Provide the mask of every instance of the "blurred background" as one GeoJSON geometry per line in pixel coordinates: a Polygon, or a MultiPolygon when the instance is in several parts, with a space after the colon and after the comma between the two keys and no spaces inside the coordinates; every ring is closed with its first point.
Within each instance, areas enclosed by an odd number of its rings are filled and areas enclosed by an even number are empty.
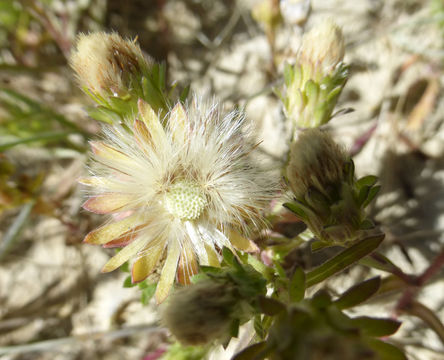
{"type": "MultiPolygon", "coordinates": [[[[261,0],[0,0],[0,359],[156,359],[167,345],[167,332],[156,323],[155,305],[147,301],[142,306],[140,289],[122,287],[126,274],[120,271],[101,275],[100,270],[110,253],[98,247],[81,244],[85,235],[105,219],[82,210],[84,195],[76,180],[87,173],[88,141],[100,135],[100,124],[88,118],[84,107],[92,103],[78,88],[67,60],[78,32],[115,31],[127,38],[136,38],[145,52],[155,59],[167,63],[169,81],[190,84],[193,91],[213,94],[229,108],[243,106],[255,126],[262,150],[276,166],[283,163],[287,149],[288,127],[285,123],[280,102],[272,88],[282,85],[282,63],[293,58],[299,46],[302,33],[326,17],[332,17],[343,29],[346,41],[346,62],[351,65],[350,79],[340,99],[338,109],[345,109],[329,123],[339,141],[343,142],[354,156],[358,175],[376,174],[380,177],[382,190],[371,210],[374,220],[386,234],[383,251],[406,272],[420,275],[443,250],[444,238],[444,99],[442,95],[444,62],[444,0],[343,0],[281,1],[282,17],[272,29],[261,18],[261,0]]],[[[397,339],[412,359],[444,359],[438,336],[419,321],[400,316],[404,323],[397,339]]],[[[441,271],[418,295],[421,301],[444,318],[444,282],[441,271]]],[[[360,267],[333,280],[330,287],[339,291],[367,273],[360,267]]],[[[395,300],[371,312],[393,315],[395,300]]]]}

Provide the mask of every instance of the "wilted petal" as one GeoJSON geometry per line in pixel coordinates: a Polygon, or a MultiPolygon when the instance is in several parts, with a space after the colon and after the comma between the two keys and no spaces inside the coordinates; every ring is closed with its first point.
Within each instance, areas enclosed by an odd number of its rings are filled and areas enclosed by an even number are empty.
{"type": "Polygon", "coordinates": [[[161,272],[160,280],[158,282],[155,295],[156,301],[158,304],[164,301],[168,295],[174,280],[177,269],[178,262],[180,254],[180,245],[177,240],[173,239],[168,246],[168,252],[166,260],[161,272]]]}
{"type": "Polygon", "coordinates": [[[132,257],[136,256],[137,253],[144,247],[146,243],[146,239],[144,237],[140,237],[135,240],[125,247],[120,251],[106,263],[102,270],[103,273],[109,272],[114,270],[120,266],[132,257]]]}
{"type": "Polygon", "coordinates": [[[126,194],[113,193],[109,193],[89,198],[83,205],[83,208],[91,212],[99,214],[106,214],[116,212],[120,210],[127,205],[135,200],[134,195],[126,194]]]}
{"type": "Polygon", "coordinates": [[[93,152],[96,156],[101,157],[105,159],[115,161],[117,160],[130,161],[132,162],[132,159],[120,151],[116,149],[109,145],[99,141],[91,141],[90,144],[93,152]]]}
{"type": "MultiPolygon", "coordinates": [[[[208,260],[208,256],[207,252],[205,248],[205,243],[202,237],[206,235],[202,232],[206,229],[202,226],[198,226],[197,229],[194,223],[190,221],[185,221],[185,225],[194,250],[197,254],[199,259],[199,263],[202,265],[209,265],[208,260]]],[[[211,243],[211,239],[206,240],[211,243]]]]}
{"type": "Polygon", "coordinates": [[[162,255],[165,250],[165,243],[162,241],[157,241],[152,244],[149,244],[145,249],[141,251],[140,257],[136,260],[132,268],[132,282],[135,283],[142,281],[153,272],[157,265],[162,255]]]}
{"type": "Polygon", "coordinates": [[[140,148],[143,150],[147,147],[145,146],[148,145],[152,148],[154,148],[154,144],[152,136],[150,132],[144,122],[136,119],[134,122],[133,126],[135,131],[136,136],[136,140],[140,148]]]}
{"type": "Polygon", "coordinates": [[[142,224],[144,225],[137,226],[126,232],[122,234],[118,237],[111,241],[103,245],[104,248],[109,248],[122,247],[126,246],[130,243],[137,237],[140,235],[140,231],[146,226],[146,224],[142,224]]]}
{"type": "Polygon", "coordinates": [[[83,185],[95,187],[107,187],[111,182],[110,180],[104,177],[93,176],[93,177],[82,178],[78,179],[78,182],[83,185]]]}
{"type": "Polygon", "coordinates": [[[191,283],[190,278],[198,272],[198,266],[194,252],[191,246],[192,245],[188,243],[183,244],[183,249],[181,254],[177,271],[177,278],[180,284],[187,285],[191,283]]]}
{"type": "Polygon", "coordinates": [[[141,220],[139,215],[134,215],[126,218],[120,221],[108,224],[90,232],[83,241],[92,244],[100,245],[108,243],[134,228],[141,220]]]}
{"type": "Polygon", "coordinates": [[[149,133],[144,135],[150,138],[149,144],[156,150],[157,144],[166,144],[166,134],[164,129],[157,115],[149,104],[139,98],[138,105],[139,113],[142,120],[146,126],[145,128],[149,133]]]}
{"type": "Polygon", "coordinates": [[[229,233],[229,239],[233,246],[238,249],[247,252],[258,252],[259,250],[258,246],[252,241],[244,237],[236,231],[232,230],[229,233]]]}
{"type": "Polygon", "coordinates": [[[205,247],[208,257],[208,262],[210,266],[215,267],[220,267],[220,261],[216,252],[210,245],[206,244],[205,243],[205,247]]]}
{"type": "Polygon", "coordinates": [[[179,143],[183,143],[186,139],[186,134],[189,127],[189,122],[188,117],[184,108],[182,104],[179,101],[170,112],[169,125],[174,141],[179,143]]]}

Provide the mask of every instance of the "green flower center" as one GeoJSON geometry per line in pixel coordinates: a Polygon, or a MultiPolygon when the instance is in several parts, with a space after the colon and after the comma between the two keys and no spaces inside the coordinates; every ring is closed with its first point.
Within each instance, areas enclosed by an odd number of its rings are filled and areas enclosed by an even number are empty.
{"type": "Polygon", "coordinates": [[[166,195],[165,205],[168,212],[181,220],[191,220],[199,218],[207,204],[207,200],[200,187],[195,183],[183,180],[180,180],[171,185],[166,195]]]}

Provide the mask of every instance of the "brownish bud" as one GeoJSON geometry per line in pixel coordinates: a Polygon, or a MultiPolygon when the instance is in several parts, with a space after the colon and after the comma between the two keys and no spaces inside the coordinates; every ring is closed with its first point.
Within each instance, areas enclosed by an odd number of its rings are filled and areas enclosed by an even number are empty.
{"type": "Polygon", "coordinates": [[[98,32],[89,34],[81,34],[78,36],[75,50],[71,53],[70,62],[71,66],[77,74],[80,85],[95,94],[103,96],[110,95],[118,96],[126,94],[131,90],[132,80],[140,76],[144,69],[148,68],[153,61],[145,58],[139,46],[135,41],[129,40],[125,40],[115,33],[110,33],[98,32]]]}
{"type": "Polygon", "coordinates": [[[231,315],[237,300],[233,293],[233,289],[231,285],[218,283],[208,280],[181,289],[172,294],[168,305],[163,314],[163,320],[165,324],[176,338],[184,345],[196,345],[209,343],[227,334],[232,320],[231,315]]]}
{"type": "Polygon", "coordinates": [[[341,181],[343,177],[343,173],[344,165],[347,160],[346,153],[332,138],[329,134],[320,130],[316,129],[307,129],[299,133],[299,136],[292,144],[290,152],[290,160],[287,169],[287,177],[291,189],[297,198],[303,198],[309,189],[313,188],[325,194],[327,186],[341,181]]]}
{"type": "MultiPolygon", "coordinates": [[[[309,64],[316,68],[316,72],[320,72],[319,75],[324,76],[331,75],[339,64],[343,61],[345,50],[344,38],[340,27],[334,23],[332,19],[327,19],[307,33],[303,37],[299,55],[299,61],[303,64],[309,64]]],[[[312,79],[316,81],[317,79],[312,79]]]]}

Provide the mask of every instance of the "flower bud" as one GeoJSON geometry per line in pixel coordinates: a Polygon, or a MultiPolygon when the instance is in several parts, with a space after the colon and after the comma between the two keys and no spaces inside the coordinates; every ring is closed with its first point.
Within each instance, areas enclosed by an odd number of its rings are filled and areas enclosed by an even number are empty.
{"type": "Polygon", "coordinates": [[[280,0],[280,3],[279,3],[282,16],[285,22],[291,25],[295,26],[299,26],[304,25],[307,20],[309,16],[311,9],[311,0],[280,0]]]}
{"type": "Polygon", "coordinates": [[[108,34],[103,32],[88,34],[79,34],[77,41],[76,48],[71,55],[70,64],[76,73],[81,86],[97,96],[105,97],[110,96],[122,96],[130,92],[136,84],[143,72],[152,65],[152,61],[145,58],[139,46],[133,40],[125,40],[115,33],[108,34]]]}
{"type": "Polygon", "coordinates": [[[313,67],[313,80],[320,80],[321,77],[332,74],[336,68],[343,60],[345,52],[345,48],[344,39],[341,28],[334,23],[331,19],[327,19],[318,26],[314,28],[303,37],[299,55],[299,62],[313,67]]]}
{"type": "Polygon", "coordinates": [[[234,295],[234,286],[227,284],[216,283],[211,280],[205,280],[197,284],[185,287],[173,293],[163,315],[163,320],[165,324],[176,338],[184,345],[196,345],[209,343],[228,334],[232,319],[231,315],[235,304],[237,303],[237,299],[234,295]]]}
{"type": "Polygon", "coordinates": [[[347,79],[349,69],[342,62],[345,50],[343,34],[339,27],[332,20],[327,20],[304,35],[295,65],[286,64],[284,72],[285,78],[285,92],[282,98],[284,103],[286,115],[293,123],[295,130],[299,128],[309,128],[318,127],[328,122],[347,79]]]}
{"type": "Polygon", "coordinates": [[[273,0],[262,0],[256,4],[252,10],[252,15],[253,19],[263,26],[266,32],[273,31],[280,24],[282,20],[278,4],[273,0]]]}
{"type": "Polygon", "coordinates": [[[295,196],[294,203],[286,204],[308,227],[321,243],[328,245],[343,245],[359,239],[368,230],[373,229],[373,224],[365,216],[364,209],[375,196],[379,189],[375,184],[378,178],[372,176],[368,176],[358,180],[354,177],[354,168],[352,160],[348,157],[343,149],[333,140],[329,134],[318,129],[307,129],[300,133],[291,146],[289,162],[286,171],[289,186],[295,196]]]}
{"type": "Polygon", "coordinates": [[[334,141],[329,134],[318,129],[305,129],[292,144],[290,152],[290,160],[287,169],[287,176],[291,189],[297,198],[303,198],[311,187],[324,194],[327,188],[332,184],[336,184],[342,180],[344,165],[347,160],[344,150],[337,144],[334,141]]]}

